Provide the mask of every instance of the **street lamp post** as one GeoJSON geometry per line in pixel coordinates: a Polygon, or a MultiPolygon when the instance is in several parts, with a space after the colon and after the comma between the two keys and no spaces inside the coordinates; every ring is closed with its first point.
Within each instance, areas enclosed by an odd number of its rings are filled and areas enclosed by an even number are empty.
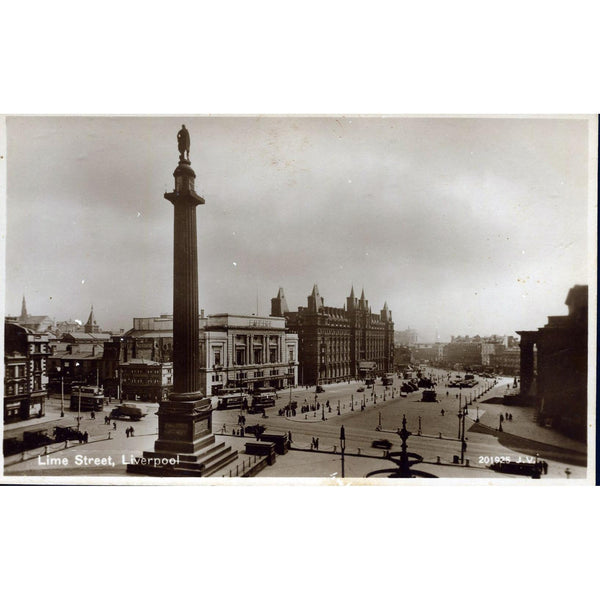
{"type": "Polygon", "coordinates": [[[290,383],[289,388],[290,386],[290,392],[289,409],[291,412],[292,408],[292,393],[293,375],[293,371],[294,361],[290,361],[289,365],[290,365],[291,374],[290,383]]]}
{"type": "Polygon", "coordinates": [[[341,426],[340,435],[341,458],[341,477],[344,478],[345,476],[345,463],[344,465],[345,459],[344,455],[345,451],[345,433],[344,426],[341,426]]]}
{"type": "Polygon", "coordinates": [[[64,417],[64,374],[62,371],[61,367],[56,368],[59,372],[61,376],[61,418],[64,417]]]}
{"type": "Polygon", "coordinates": [[[78,431],[80,431],[80,425],[81,415],[80,417],[81,409],[81,382],[78,388],[79,391],[78,396],[78,419],[77,417],[78,423],[78,431]]]}

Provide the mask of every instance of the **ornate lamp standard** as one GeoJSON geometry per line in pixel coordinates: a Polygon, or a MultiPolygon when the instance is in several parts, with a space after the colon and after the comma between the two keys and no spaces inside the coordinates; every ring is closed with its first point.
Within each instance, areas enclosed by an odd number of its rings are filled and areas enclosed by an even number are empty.
{"type": "Polygon", "coordinates": [[[399,433],[402,440],[401,449],[401,453],[399,465],[399,473],[400,477],[410,477],[410,466],[408,461],[407,442],[408,437],[412,434],[406,428],[406,416],[403,414],[402,429],[399,433]]]}

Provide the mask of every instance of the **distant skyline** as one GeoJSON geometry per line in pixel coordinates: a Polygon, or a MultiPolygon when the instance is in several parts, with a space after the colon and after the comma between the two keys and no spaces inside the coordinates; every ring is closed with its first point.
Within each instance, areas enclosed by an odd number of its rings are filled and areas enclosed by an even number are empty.
{"type": "Polygon", "coordinates": [[[196,191],[207,200],[198,210],[199,305],[208,315],[222,312],[252,314],[269,315],[271,300],[283,286],[290,311],[305,304],[315,282],[328,306],[343,307],[351,288],[364,293],[376,314],[387,300],[397,330],[417,329],[420,341],[449,340],[451,335],[514,335],[515,330],[543,327],[549,314],[567,314],[564,302],[570,286],[590,283],[590,261],[596,259],[589,233],[589,149],[595,147],[595,118],[458,118],[346,117],[7,117],[7,166],[8,170],[5,313],[19,315],[24,294],[29,314],[86,321],[92,304],[99,327],[109,329],[130,329],[133,318],[172,312],[172,250],[173,208],[162,196],[172,189],[177,157],[176,133],[183,122],[191,132],[191,163],[196,173],[196,191]]]}

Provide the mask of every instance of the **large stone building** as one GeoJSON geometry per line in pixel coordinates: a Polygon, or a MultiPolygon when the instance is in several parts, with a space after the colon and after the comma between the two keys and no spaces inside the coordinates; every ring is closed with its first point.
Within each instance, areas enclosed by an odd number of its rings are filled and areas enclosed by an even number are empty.
{"type": "Polygon", "coordinates": [[[159,402],[166,400],[173,387],[173,363],[161,363],[145,359],[134,359],[120,366],[121,400],[136,400],[154,402],[159,402]]]}
{"type": "Polygon", "coordinates": [[[300,384],[311,385],[361,378],[368,373],[382,374],[393,370],[394,358],[394,334],[392,316],[386,302],[379,314],[373,314],[363,291],[359,300],[355,297],[353,287],[344,308],[326,307],[316,284],[307,299],[307,307],[299,307],[297,312],[289,312],[283,289],[279,289],[277,297],[271,300],[271,314],[276,317],[285,317],[289,331],[297,334],[300,366],[300,384]]]}
{"type": "Polygon", "coordinates": [[[520,349],[518,345],[508,347],[497,348],[495,354],[490,355],[489,360],[489,365],[494,372],[501,374],[515,376],[519,375],[520,371],[520,349]]]}
{"type": "MultiPolygon", "coordinates": [[[[199,319],[200,384],[202,393],[210,397],[225,388],[240,388],[251,391],[259,387],[274,387],[278,389],[297,384],[298,339],[297,335],[286,332],[285,319],[281,318],[220,314],[205,317],[202,309],[199,319]]],[[[150,362],[167,363],[172,362],[173,340],[173,316],[164,314],[159,317],[134,318],[134,327],[120,337],[105,345],[105,359],[115,360],[118,356],[124,363],[142,359],[150,362]]]]}
{"type": "Polygon", "coordinates": [[[47,385],[48,381],[47,374],[48,339],[46,334],[32,331],[20,325],[13,322],[6,321],[4,339],[5,364],[4,387],[4,423],[44,416],[45,412],[45,404],[48,397],[47,385]]]}
{"type": "Polygon", "coordinates": [[[298,335],[286,332],[285,318],[216,314],[208,317],[202,325],[200,332],[200,369],[202,377],[202,392],[207,395],[212,395],[225,388],[241,388],[251,392],[260,387],[272,387],[279,389],[298,383],[298,335]]]}
{"type": "MultiPolygon", "coordinates": [[[[126,362],[132,359],[144,359],[159,362],[173,362],[173,315],[169,314],[163,314],[158,317],[133,318],[133,328],[124,333],[121,337],[122,341],[122,358],[126,362]]],[[[200,323],[205,319],[202,313],[199,318],[200,323]]]]}
{"type": "Polygon", "coordinates": [[[445,344],[439,343],[417,343],[410,347],[412,362],[416,364],[425,363],[433,365],[439,365],[444,364],[444,350],[445,344]]]}
{"type": "Polygon", "coordinates": [[[577,285],[569,290],[565,303],[568,307],[568,316],[549,316],[547,324],[536,331],[517,331],[521,337],[520,348],[521,397],[535,405],[539,424],[552,426],[576,438],[586,440],[587,430],[588,316],[588,285],[577,285]],[[537,371],[535,366],[534,351],[537,347],[537,371]]]}
{"type": "Polygon", "coordinates": [[[395,344],[401,346],[415,346],[418,342],[418,331],[407,327],[407,329],[400,331],[396,331],[394,334],[395,344]]]}

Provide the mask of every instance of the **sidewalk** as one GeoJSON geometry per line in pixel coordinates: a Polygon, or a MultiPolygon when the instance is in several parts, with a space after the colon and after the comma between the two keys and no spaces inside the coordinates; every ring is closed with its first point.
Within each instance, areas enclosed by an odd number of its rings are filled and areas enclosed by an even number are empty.
{"type": "MultiPolygon", "coordinates": [[[[500,415],[512,414],[513,420],[503,420],[502,427],[504,432],[534,441],[582,453],[587,455],[587,444],[583,442],[570,438],[553,429],[540,426],[534,421],[535,411],[534,407],[512,406],[484,402],[479,404],[479,411],[480,423],[496,430],[498,429],[500,415]]],[[[469,416],[474,417],[473,406],[469,406],[469,416]]]]}
{"type": "MultiPolygon", "coordinates": [[[[395,400],[399,398],[399,388],[391,388],[382,392],[376,390],[374,397],[371,390],[367,390],[363,393],[358,393],[355,388],[348,392],[350,397],[346,399],[338,401],[336,400],[330,401],[330,406],[326,407],[327,398],[314,400],[314,393],[305,395],[309,406],[319,404],[319,409],[300,412],[304,402],[298,402],[298,408],[295,416],[284,416],[287,420],[299,422],[318,422],[327,420],[330,418],[346,414],[353,412],[357,413],[361,412],[361,404],[365,406],[365,410],[384,403],[390,400],[395,400]]],[[[347,384],[331,384],[331,387],[336,386],[349,385],[347,384]]]]}

